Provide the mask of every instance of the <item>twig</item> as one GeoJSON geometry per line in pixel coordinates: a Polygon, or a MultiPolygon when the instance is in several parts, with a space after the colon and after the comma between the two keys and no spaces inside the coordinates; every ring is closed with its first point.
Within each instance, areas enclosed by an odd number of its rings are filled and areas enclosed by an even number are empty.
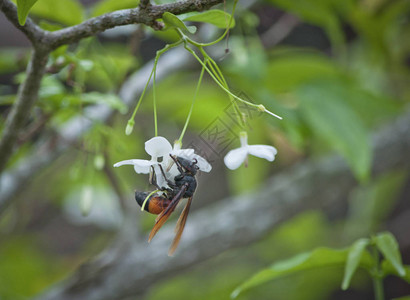
{"type": "Polygon", "coordinates": [[[39,27],[28,17],[24,26],[20,26],[18,22],[16,6],[9,0],[0,0],[0,8],[9,20],[30,39],[34,47],[52,50],[62,45],[74,43],[84,38],[92,36],[114,27],[132,24],[144,24],[152,27],[157,30],[162,28],[162,24],[156,21],[158,19],[162,17],[163,13],[168,12],[172,13],[176,15],[194,11],[200,11],[211,7],[222,2],[224,0],[185,0],[173,3],[158,5],[147,5],[143,10],[141,7],[130,9],[119,10],[86,20],[80,24],[51,32],[44,30],[39,27]]]}
{"type": "Polygon", "coordinates": [[[143,11],[139,8],[121,10],[105,14],[101,16],[90,19],[80,24],[60,30],[52,32],[47,36],[49,45],[53,48],[55,48],[64,44],[68,44],[76,42],[83,38],[90,37],[113,27],[138,23],[150,26],[157,30],[162,28],[162,24],[158,23],[156,20],[162,17],[165,12],[169,12],[177,15],[189,12],[207,9],[222,2],[222,0],[186,0],[173,3],[160,5],[153,5],[147,6],[143,11]]]}
{"type": "Polygon", "coordinates": [[[26,72],[26,77],[23,83],[19,88],[19,89],[16,101],[13,105],[12,109],[7,118],[0,141],[0,175],[5,167],[8,160],[13,152],[13,149],[16,143],[20,130],[28,120],[31,111],[37,98],[41,80],[45,69],[48,57],[48,53],[37,49],[35,49],[32,54],[26,72]]]}

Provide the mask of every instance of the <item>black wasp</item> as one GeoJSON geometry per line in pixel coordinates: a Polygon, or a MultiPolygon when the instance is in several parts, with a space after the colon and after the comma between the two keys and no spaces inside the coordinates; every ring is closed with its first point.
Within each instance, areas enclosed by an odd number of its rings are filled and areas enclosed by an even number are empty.
{"type": "MultiPolygon", "coordinates": [[[[159,165],[162,175],[170,188],[166,188],[158,186],[154,169],[151,183],[159,189],[162,193],[156,193],[150,196],[145,203],[144,209],[150,213],[158,215],[155,221],[155,224],[149,235],[149,243],[163,225],[175,209],[181,199],[188,198],[187,202],[177,222],[175,230],[176,234],[169,250],[168,255],[172,255],[176,249],[181,238],[186,222],[190,208],[193,196],[197,186],[197,182],[195,176],[199,168],[197,164],[196,158],[191,161],[181,157],[170,155],[177,167],[179,172],[177,176],[174,177],[174,182],[173,182],[167,178],[161,165],[159,165]]],[[[150,193],[135,191],[135,198],[137,202],[141,207],[150,193]]]]}

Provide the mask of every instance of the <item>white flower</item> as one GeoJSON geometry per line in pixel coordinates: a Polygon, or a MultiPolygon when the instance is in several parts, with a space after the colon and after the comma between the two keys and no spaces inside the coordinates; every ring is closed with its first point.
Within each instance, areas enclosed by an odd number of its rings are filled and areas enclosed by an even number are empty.
{"type": "Polygon", "coordinates": [[[158,158],[162,157],[167,156],[172,149],[171,144],[163,137],[155,137],[145,142],[145,151],[151,156],[151,160],[133,159],[121,161],[115,164],[114,163],[114,167],[118,167],[124,165],[133,165],[136,173],[141,173],[146,174],[150,173],[152,165],[158,164],[158,158]]]}
{"type": "Polygon", "coordinates": [[[136,173],[151,174],[153,166],[156,176],[157,184],[161,187],[168,187],[166,180],[162,174],[159,165],[161,165],[165,173],[166,178],[174,182],[174,177],[179,174],[178,170],[169,154],[192,160],[197,158],[199,170],[206,172],[209,172],[212,167],[204,158],[194,153],[194,149],[181,149],[181,144],[177,142],[174,145],[174,149],[165,137],[155,137],[145,142],[145,151],[151,156],[151,160],[135,159],[125,160],[114,164],[114,167],[118,167],[124,165],[133,165],[136,173]],[[162,162],[158,162],[158,158],[162,157],[163,158],[162,162]]]}
{"type": "Polygon", "coordinates": [[[263,158],[269,161],[273,161],[277,152],[276,148],[272,146],[264,145],[248,145],[247,140],[247,132],[241,132],[240,135],[241,147],[230,151],[227,154],[224,158],[224,162],[227,167],[232,170],[238,169],[240,165],[245,162],[246,163],[248,154],[262,158],[263,158]]]}
{"type": "Polygon", "coordinates": [[[182,144],[177,141],[175,141],[173,149],[170,154],[176,156],[178,156],[186,159],[192,161],[196,158],[198,169],[204,172],[209,172],[212,170],[212,166],[208,163],[208,161],[199,155],[194,153],[194,149],[189,148],[185,149],[181,149],[181,145],[182,144]]]}

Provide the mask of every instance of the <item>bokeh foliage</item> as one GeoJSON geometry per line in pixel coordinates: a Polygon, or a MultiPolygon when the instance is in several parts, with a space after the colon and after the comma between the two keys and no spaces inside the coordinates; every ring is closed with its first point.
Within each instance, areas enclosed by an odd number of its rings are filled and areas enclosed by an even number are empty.
{"type": "MultiPolygon", "coordinates": [[[[230,251],[155,285],[147,294],[146,299],[227,299],[232,290],[254,273],[278,260],[321,246],[344,247],[356,239],[378,231],[389,217],[408,175],[403,169],[372,179],[371,132],[398,115],[408,104],[410,97],[410,73],[408,67],[410,48],[410,2],[405,0],[302,0],[294,1],[271,0],[258,2],[249,10],[239,10],[236,15],[236,25],[229,34],[229,56],[219,49],[215,53],[232,90],[240,92],[256,103],[260,103],[283,117],[283,121],[259,115],[250,120],[249,143],[274,144],[280,152],[274,165],[250,157],[249,167],[226,173],[221,185],[228,185],[233,195],[259,187],[268,176],[300,159],[320,157],[333,152],[343,156],[361,185],[351,193],[347,217],[329,221],[321,211],[306,212],[289,221],[254,245],[230,251]],[[276,15],[295,15],[300,22],[281,43],[273,47],[262,44],[262,38],[279,18],[262,19],[264,10],[276,15]],[[305,35],[305,28],[315,30],[305,35]]],[[[101,168],[126,158],[144,158],[143,142],[153,135],[152,96],[149,92],[138,114],[133,136],[125,136],[124,129],[129,112],[117,94],[128,75],[138,70],[164,44],[175,38],[172,31],[156,33],[142,27],[133,29],[134,38],[101,36],[84,40],[76,45],[56,49],[49,63],[50,71],[43,79],[36,110],[29,122],[38,123],[45,117],[49,119],[43,131],[51,133],[82,113],[88,106],[102,104],[119,111],[107,125],[93,119],[94,127],[80,142],[78,146],[36,177],[33,185],[16,204],[5,213],[0,221],[0,299],[24,299],[37,293],[70,273],[74,267],[103,248],[115,231],[116,221],[107,227],[101,226],[101,212],[112,209],[120,212],[112,218],[120,218],[122,214],[109,182],[101,168]],[[56,238],[56,233],[40,234],[30,227],[34,224],[46,229],[56,217],[63,219],[64,228],[80,236],[71,238],[74,250],[55,249],[48,244],[56,238]],[[81,225],[70,225],[66,205],[74,200],[74,207],[80,212],[81,198],[85,196],[93,198],[93,209],[101,211],[81,225]],[[86,239],[79,228],[88,228],[86,239]],[[49,189],[40,188],[47,181],[49,189]]],[[[177,138],[186,118],[201,66],[197,66],[168,75],[157,85],[159,132],[171,141],[177,138]]],[[[337,270],[332,268],[293,275],[242,294],[241,299],[299,299],[329,299],[340,288],[342,266],[337,270]]],[[[88,7],[75,0],[38,0],[31,9],[29,15],[49,30],[77,24],[88,18],[119,9],[135,7],[139,1],[121,1],[105,0],[88,7]]],[[[229,104],[228,96],[209,78],[205,78],[196,102],[186,142],[200,133],[218,117],[226,118],[224,111],[229,104]]],[[[17,83],[22,82],[28,49],[0,49],[0,74],[8,78],[6,83],[0,85],[0,109],[14,102],[17,83]]],[[[119,184],[124,191],[149,188],[144,176],[136,176],[131,167],[114,170],[122,180],[119,184]]],[[[371,289],[371,281],[360,271],[352,280],[352,288],[364,294],[371,289]]],[[[39,137],[35,136],[11,159],[10,166],[18,163],[38,142],[39,137]]],[[[140,223],[145,231],[152,223],[152,216],[143,216],[140,223]]],[[[215,156],[215,166],[221,165],[221,156],[215,156]]],[[[188,19],[199,21],[198,16],[186,15],[188,19]]],[[[220,185],[216,189],[227,190],[220,185]]]]}

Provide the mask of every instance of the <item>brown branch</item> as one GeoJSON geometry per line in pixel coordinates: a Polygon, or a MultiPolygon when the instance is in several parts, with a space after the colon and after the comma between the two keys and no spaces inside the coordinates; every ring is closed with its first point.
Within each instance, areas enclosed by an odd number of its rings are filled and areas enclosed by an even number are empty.
{"type": "Polygon", "coordinates": [[[163,27],[156,20],[162,17],[165,12],[169,12],[177,15],[194,11],[200,11],[211,7],[222,2],[224,0],[186,0],[173,3],[160,5],[151,5],[142,10],[140,8],[120,10],[105,14],[88,20],[78,25],[52,32],[47,36],[48,44],[53,48],[66,44],[75,43],[81,39],[95,35],[113,27],[138,23],[147,25],[152,27],[155,29],[160,29],[163,27]]]}
{"type": "Polygon", "coordinates": [[[34,49],[26,71],[26,77],[22,85],[20,85],[16,101],[13,105],[12,109],[7,118],[0,141],[0,175],[5,167],[8,160],[12,154],[19,134],[21,129],[28,120],[31,111],[34,104],[37,99],[41,81],[46,65],[48,57],[48,53],[37,49],[34,49]]]}
{"type": "MultiPolygon", "coordinates": [[[[129,242],[128,247],[124,247],[124,243],[115,243],[99,257],[85,264],[68,279],[55,286],[36,299],[42,300],[55,299],[85,299],[90,300],[119,299],[144,293],[151,285],[178,271],[232,248],[248,244],[262,238],[274,227],[301,212],[310,209],[320,209],[331,215],[339,214],[344,210],[347,195],[357,184],[345,162],[339,157],[329,157],[319,161],[306,161],[270,179],[264,187],[250,194],[227,199],[193,213],[190,217],[180,245],[174,258],[170,258],[166,254],[173,235],[174,224],[166,225],[150,244],[131,235],[123,237],[129,242]]],[[[410,112],[379,133],[375,138],[373,176],[396,168],[408,168],[410,163],[409,155],[410,151],[410,112]]]]}
{"type": "Polygon", "coordinates": [[[223,0],[185,0],[173,3],[160,5],[148,5],[150,1],[141,1],[141,5],[137,8],[131,9],[119,10],[86,20],[80,24],[52,32],[47,31],[42,29],[38,26],[28,17],[24,26],[21,26],[18,21],[16,6],[9,0],[0,0],[0,8],[12,24],[26,35],[35,47],[47,49],[54,49],[61,45],[74,43],[84,38],[92,36],[114,27],[132,24],[144,24],[152,27],[159,30],[163,27],[156,20],[162,17],[162,13],[169,12],[177,15],[194,11],[202,11],[223,2],[223,0]]]}

